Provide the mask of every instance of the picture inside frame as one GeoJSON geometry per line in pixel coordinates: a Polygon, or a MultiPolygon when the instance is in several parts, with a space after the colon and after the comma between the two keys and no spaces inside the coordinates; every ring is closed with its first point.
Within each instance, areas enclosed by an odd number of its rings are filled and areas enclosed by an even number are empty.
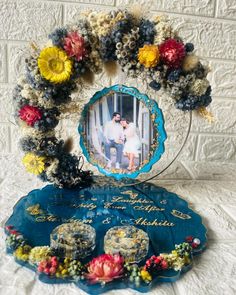
{"type": "Polygon", "coordinates": [[[141,169],[151,158],[157,143],[157,130],[154,126],[154,122],[153,117],[150,111],[143,101],[132,95],[125,93],[112,91],[98,99],[94,103],[89,105],[83,121],[84,139],[84,143],[89,154],[90,162],[99,166],[109,173],[109,172],[121,174],[130,174],[141,169]]]}

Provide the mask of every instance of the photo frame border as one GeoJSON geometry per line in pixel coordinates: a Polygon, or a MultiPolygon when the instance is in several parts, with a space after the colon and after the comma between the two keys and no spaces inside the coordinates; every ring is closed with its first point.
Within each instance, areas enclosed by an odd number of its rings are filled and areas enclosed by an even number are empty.
{"type": "Polygon", "coordinates": [[[79,123],[78,130],[80,137],[80,145],[82,152],[86,159],[89,163],[97,168],[99,172],[106,176],[113,177],[117,180],[120,180],[124,178],[128,178],[135,179],[140,174],[149,172],[154,164],[158,162],[165,150],[164,142],[168,138],[164,126],[164,119],[163,114],[156,101],[150,98],[145,94],[139,92],[138,88],[126,86],[122,84],[117,84],[112,86],[103,88],[102,90],[96,92],[89,101],[84,106],[79,123]],[[155,115],[154,124],[156,128],[158,135],[157,139],[158,145],[149,161],[139,169],[131,173],[116,173],[110,172],[105,169],[97,164],[91,161],[91,157],[87,148],[84,143],[84,134],[82,124],[86,116],[90,106],[92,105],[98,100],[111,92],[119,92],[130,95],[136,98],[146,105],[152,115],[155,115]]]}

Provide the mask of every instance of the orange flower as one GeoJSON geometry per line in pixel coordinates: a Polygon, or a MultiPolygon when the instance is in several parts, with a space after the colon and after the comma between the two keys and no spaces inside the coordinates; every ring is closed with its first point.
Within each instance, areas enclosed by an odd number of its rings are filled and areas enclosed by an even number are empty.
{"type": "Polygon", "coordinates": [[[160,56],[158,46],[154,45],[145,45],[141,48],[139,48],[138,59],[140,64],[144,65],[147,68],[155,67],[158,64],[160,60],[160,56]]]}

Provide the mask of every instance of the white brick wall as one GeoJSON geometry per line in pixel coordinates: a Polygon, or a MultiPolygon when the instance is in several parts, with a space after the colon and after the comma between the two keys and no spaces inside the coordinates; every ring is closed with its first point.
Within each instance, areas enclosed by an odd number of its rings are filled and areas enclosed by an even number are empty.
{"type": "MultiPolygon", "coordinates": [[[[25,1],[21,0],[0,0],[0,164],[1,176],[12,175],[6,161],[12,161],[12,166],[9,162],[9,167],[16,167],[24,177],[28,177],[20,162],[20,155],[17,146],[17,139],[19,135],[18,129],[12,122],[11,91],[19,74],[22,70],[24,65],[24,50],[30,40],[43,41],[54,27],[73,22],[78,16],[81,10],[88,9],[103,9],[108,10],[134,3],[138,3],[153,13],[163,12],[169,14],[173,21],[174,27],[178,28],[186,41],[192,41],[195,45],[197,53],[204,59],[209,62],[212,69],[209,78],[213,87],[214,100],[210,108],[215,116],[215,123],[210,125],[205,121],[195,116],[188,144],[176,164],[165,173],[164,178],[199,179],[234,179],[236,171],[236,58],[236,7],[235,0],[160,0],[156,1],[110,0],[50,0],[46,1],[40,0],[25,1]]],[[[176,132],[179,122],[175,116],[169,116],[165,126],[170,134],[165,157],[167,161],[175,154],[182,140],[181,136],[176,132]]],[[[161,167],[156,165],[157,170],[161,167]]]]}

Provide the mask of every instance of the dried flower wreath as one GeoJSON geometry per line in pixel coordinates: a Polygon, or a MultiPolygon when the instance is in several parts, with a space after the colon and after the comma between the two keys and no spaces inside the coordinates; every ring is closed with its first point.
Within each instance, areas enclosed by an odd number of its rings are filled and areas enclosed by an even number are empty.
{"type": "Polygon", "coordinates": [[[55,29],[49,36],[49,42],[41,49],[33,44],[29,56],[26,60],[26,71],[24,77],[20,78],[14,90],[15,114],[20,125],[24,129],[25,134],[19,143],[25,154],[23,162],[29,172],[39,175],[42,180],[51,182],[60,187],[72,187],[84,184],[91,180],[91,172],[81,170],[81,157],[71,154],[68,148],[68,144],[56,136],[55,129],[63,113],[69,112],[71,100],[71,94],[82,91],[86,78],[119,65],[128,77],[146,79],[150,88],[157,91],[162,88],[174,99],[176,108],[184,111],[197,110],[201,113],[207,113],[205,108],[211,103],[211,87],[206,77],[209,69],[201,63],[198,57],[193,52],[195,46],[191,43],[184,43],[165,18],[161,16],[156,16],[151,20],[136,16],[127,10],[120,10],[108,12],[90,12],[75,24],[55,29]]]}

